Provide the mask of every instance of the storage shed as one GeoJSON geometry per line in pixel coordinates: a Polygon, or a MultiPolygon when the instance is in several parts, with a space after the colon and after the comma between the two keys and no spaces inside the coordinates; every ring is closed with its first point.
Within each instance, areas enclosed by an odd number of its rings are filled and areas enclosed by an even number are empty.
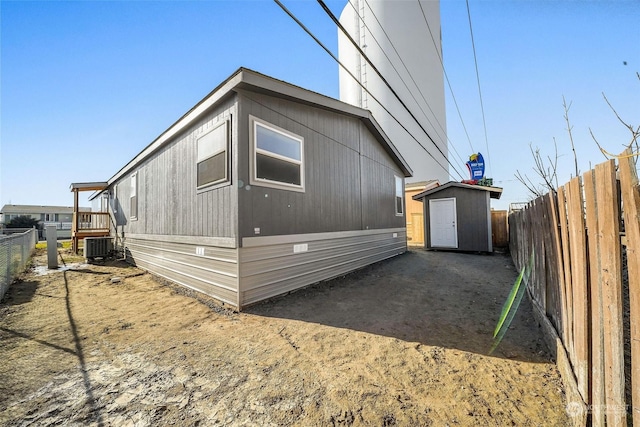
{"type": "Polygon", "coordinates": [[[412,197],[423,202],[425,239],[425,249],[442,249],[464,251],[493,252],[491,224],[491,217],[490,198],[499,199],[502,193],[502,188],[465,184],[457,182],[449,182],[438,187],[424,191],[412,197]]]}
{"type": "Polygon", "coordinates": [[[411,176],[411,169],[368,111],[241,67],[170,127],[111,178],[105,191],[94,196],[108,195],[113,234],[117,247],[123,248],[129,261],[155,274],[212,296],[237,308],[323,280],[335,277],[406,251],[404,178],[411,176]]]}

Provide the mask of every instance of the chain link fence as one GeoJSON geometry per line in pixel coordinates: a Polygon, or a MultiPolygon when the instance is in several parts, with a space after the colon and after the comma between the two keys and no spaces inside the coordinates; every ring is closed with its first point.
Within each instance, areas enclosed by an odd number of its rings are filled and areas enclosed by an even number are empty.
{"type": "Polygon", "coordinates": [[[0,235],[0,300],[3,298],[13,280],[18,274],[24,270],[29,259],[35,248],[37,240],[37,229],[31,229],[22,233],[5,236],[0,235]]]}

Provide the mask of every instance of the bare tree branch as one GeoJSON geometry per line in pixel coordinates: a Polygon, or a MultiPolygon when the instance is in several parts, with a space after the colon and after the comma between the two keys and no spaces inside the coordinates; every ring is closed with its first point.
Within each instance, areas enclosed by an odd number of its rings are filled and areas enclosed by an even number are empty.
{"type": "Polygon", "coordinates": [[[614,113],[618,120],[627,128],[633,133],[634,131],[633,127],[625,122],[619,115],[618,113],[608,100],[603,91],[602,95],[605,100],[607,104],[614,113]]]}
{"type": "Polygon", "coordinates": [[[588,128],[591,136],[594,142],[595,142],[601,153],[605,158],[607,160],[609,159],[605,153],[605,151],[600,144],[594,134],[591,128],[588,128]]]}
{"type": "Polygon", "coordinates": [[[536,187],[527,176],[523,177],[519,171],[516,171],[515,178],[522,183],[533,196],[534,199],[543,195],[543,191],[536,187]]]}
{"type": "MultiPolygon", "coordinates": [[[[636,128],[632,125],[624,121],[620,116],[615,108],[611,104],[606,96],[603,91],[602,95],[608,105],[622,125],[630,131],[631,135],[631,140],[628,144],[623,147],[633,149],[635,143],[635,150],[637,153],[640,148],[640,124],[636,128]]],[[[598,143],[592,133],[592,137],[598,146],[604,155],[605,151],[598,143]]],[[[640,80],[640,73],[636,73],[639,80],[640,80]]],[[[638,159],[636,156],[635,161],[637,166],[638,159]]]]}
{"type": "MultiPolygon", "coordinates": [[[[555,156],[547,156],[543,158],[538,147],[534,148],[530,142],[529,147],[534,163],[533,170],[540,180],[537,184],[530,178],[526,174],[522,174],[518,169],[514,177],[523,184],[534,197],[538,197],[547,192],[557,192],[558,184],[558,151],[556,139],[553,137],[555,153],[555,156]]],[[[635,153],[640,153],[640,124],[636,127],[625,122],[620,116],[608,100],[605,94],[602,94],[607,104],[614,113],[617,118],[631,133],[631,141],[624,147],[634,149],[635,153]]],[[[578,161],[572,131],[573,127],[570,122],[569,113],[572,103],[568,103],[563,95],[564,118],[566,123],[574,158],[575,176],[580,176],[580,172],[578,166],[578,161]]],[[[613,157],[617,156],[608,152],[602,147],[591,128],[589,128],[590,135],[602,153],[606,158],[613,157]]],[[[635,156],[636,168],[638,163],[640,156],[635,156]]],[[[640,81],[640,72],[638,72],[637,76],[640,81]]]]}
{"type": "Polygon", "coordinates": [[[571,146],[573,151],[576,177],[580,175],[578,165],[577,155],[576,153],[575,146],[572,133],[572,126],[570,125],[569,116],[568,114],[572,104],[571,101],[568,106],[565,99],[563,95],[563,107],[565,112],[564,114],[564,118],[567,124],[567,130],[569,135],[571,146]]]}
{"type": "Polygon", "coordinates": [[[542,156],[538,147],[534,148],[530,142],[529,146],[534,162],[533,171],[539,176],[542,182],[536,185],[526,174],[524,175],[517,169],[515,176],[535,198],[539,197],[549,192],[556,192],[557,184],[557,161],[558,157],[557,152],[557,145],[554,138],[555,154],[555,158],[547,157],[548,165],[542,156]]]}

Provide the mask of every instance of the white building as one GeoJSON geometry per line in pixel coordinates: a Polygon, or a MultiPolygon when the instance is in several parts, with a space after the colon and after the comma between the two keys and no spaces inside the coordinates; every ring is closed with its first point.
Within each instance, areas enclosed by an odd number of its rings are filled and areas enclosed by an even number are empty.
{"type": "Polygon", "coordinates": [[[436,179],[440,182],[449,182],[448,151],[446,132],[445,103],[439,1],[351,0],[345,7],[339,19],[342,24],[418,120],[429,136],[424,132],[344,34],[339,29],[339,59],[355,75],[371,94],[367,93],[348,73],[340,68],[340,100],[370,111],[409,164],[413,172],[412,182],[436,179]],[[379,100],[409,131],[419,143],[391,117],[373,97],[379,100]]]}

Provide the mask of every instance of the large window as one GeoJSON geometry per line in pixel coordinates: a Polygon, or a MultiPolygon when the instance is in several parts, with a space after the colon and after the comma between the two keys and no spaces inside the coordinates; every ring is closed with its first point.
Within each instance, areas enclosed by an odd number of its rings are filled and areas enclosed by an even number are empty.
{"type": "Polygon", "coordinates": [[[200,188],[229,180],[228,179],[228,129],[227,120],[222,123],[197,139],[197,187],[200,188]]]}
{"type": "Polygon", "coordinates": [[[401,177],[395,176],[395,209],[396,215],[400,216],[403,215],[404,209],[404,201],[403,180],[401,177]]]}
{"type": "Polygon", "coordinates": [[[252,181],[256,184],[260,184],[280,188],[290,189],[298,191],[304,191],[304,141],[302,137],[251,116],[253,147],[252,181]]]}
{"type": "Polygon", "coordinates": [[[138,215],[138,209],[137,186],[137,172],[132,174],[130,180],[131,180],[130,203],[130,218],[133,220],[137,219],[138,215]]]}

